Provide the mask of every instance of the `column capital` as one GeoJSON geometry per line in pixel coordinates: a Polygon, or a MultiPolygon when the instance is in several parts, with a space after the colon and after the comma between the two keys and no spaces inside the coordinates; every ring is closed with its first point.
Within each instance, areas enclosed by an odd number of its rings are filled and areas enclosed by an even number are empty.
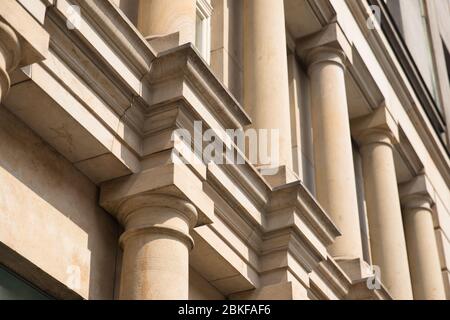
{"type": "Polygon", "coordinates": [[[17,1],[13,0],[2,0],[2,4],[0,7],[0,101],[6,94],[10,86],[10,81],[9,74],[17,68],[32,64],[42,60],[46,57],[48,51],[49,39],[49,35],[42,25],[36,21],[32,15],[17,1]]]}
{"type": "Polygon", "coordinates": [[[323,46],[310,49],[303,59],[308,66],[308,73],[310,73],[313,68],[318,65],[324,63],[331,64],[335,64],[345,69],[346,67],[347,56],[343,50],[330,46],[323,46]]]}
{"type": "Polygon", "coordinates": [[[131,215],[135,212],[144,208],[166,208],[174,210],[185,216],[188,222],[190,227],[194,227],[197,221],[198,215],[195,206],[188,201],[172,195],[155,193],[145,193],[143,194],[135,195],[123,201],[117,208],[117,220],[124,225],[128,223],[131,215]]]}
{"type": "Polygon", "coordinates": [[[194,242],[192,238],[189,234],[189,229],[196,226],[198,215],[195,206],[188,201],[171,195],[152,193],[147,193],[130,197],[120,204],[117,210],[117,219],[122,224],[125,229],[119,240],[120,245],[123,247],[124,242],[131,237],[149,233],[164,234],[175,237],[186,244],[190,250],[194,247],[194,242]]]}
{"type": "Polygon", "coordinates": [[[318,32],[312,35],[301,38],[296,41],[296,53],[308,66],[310,68],[314,65],[324,62],[332,63],[336,63],[343,67],[348,63],[352,63],[352,50],[351,45],[344,34],[338,23],[334,22],[326,26],[318,32]]]}
{"type": "Polygon", "coordinates": [[[427,210],[431,212],[431,206],[435,203],[434,199],[434,195],[433,188],[428,178],[425,174],[422,174],[417,176],[411,180],[405,183],[399,185],[399,192],[401,204],[404,209],[422,209],[427,210]]]}
{"type": "Polygon", "coordinates": [[[358,143],[362,147],[374,144],[385,144],[391,147],[399,142],[399,133],[397,124],[385,106],[381,106],[370,114],[353,120],[351,122],[351,130],[352,136],[358,143]]]}
{"type": "Polygon", "coordinates": [[[19,39],[16,33],[7,23],[0,20],[0,102],[2,97],[6,95],[9,89],[10,85],[10,80],[9,73],[15,69],[18,65],[20,60],[21,54],[21,47],[19,39]]]}

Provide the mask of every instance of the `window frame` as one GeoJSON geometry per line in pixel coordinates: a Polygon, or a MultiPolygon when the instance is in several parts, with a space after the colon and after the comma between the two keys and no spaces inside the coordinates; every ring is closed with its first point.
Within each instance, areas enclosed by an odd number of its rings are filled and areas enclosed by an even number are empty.
{"type": "Polygon", "coordinates": [[[210,64],[210,60],[211,56],[210,52],[211,50],[211,19],[213,8],[209,0],[196,0],[196,18],[200,19],[201,28],[198,28],[196,20],[196,36],[195,45],[198,50],[207,63],[210,64]],[[199,35],[199,31],[201,34],[199,35]]]}

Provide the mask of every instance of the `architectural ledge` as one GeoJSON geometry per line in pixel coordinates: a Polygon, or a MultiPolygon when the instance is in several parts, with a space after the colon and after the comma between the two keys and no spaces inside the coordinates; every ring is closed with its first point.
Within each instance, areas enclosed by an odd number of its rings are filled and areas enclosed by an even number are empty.
{"type": "Polygon", "coordinates": [[[353,282],[349,291],[349,292],[345,298],[347,300],[393,300],[392,296],[387,290],[383,284],[381,284],[377,287],[372,289],[368,288],[368,281],[373,281],[372,278],[366,278],[358,281],[353,282]]]}
{"type": "Polygon", "coordinates": [[[308,235],[320,241],[323,245],[328,246],[341,234],[338,229],[331,219],[314,198],[311,194],[299,180],[292,183],[272,189],[269,202],[266,208],[268,213],[267,222],[267,230],[271,231],[277,228],[284,227],[290,227],[302,229],[302,226],[307,226],[312,234],[308,235]]]}
{"type": "Polygon", "coordinates": [[[332,300],[338,299],[341,300],[392,300],[391,296],[383,284],[373,275],[366,275],[353,280],[348,277],[344,271],[332,257],[328,256],[327,259],[319,264],[310,277],[311,281],[311,290],[314,296],[319,299],[332,300]]]}
{"type": "MultiPolygon", "coordinates": [[[[164,97],[164,100],[174,100],[178,96],[167,96],[168,92],[164,84],[177,85],[174,83],[177,79],[181,81],[187,81],[197,95],[203,98],[207,102],[207,107],[213,116],[218,119],[222,127],[226,129],[231,129],[242,128],[251,123],[251,120],[244,110],[224,85],[217,79],[196,50],[190,42],[185,44],[159,53],[156,60],[153,62],[151,70],[145,80],[149,83],[149,95],[147,98],[144,91],[144,97],[150,104],[154,108],[162,103],[157,97],[164,97]]],[[[175,92],[181,95],[177,98],[181,98],[182,92],[175,92]]]]}

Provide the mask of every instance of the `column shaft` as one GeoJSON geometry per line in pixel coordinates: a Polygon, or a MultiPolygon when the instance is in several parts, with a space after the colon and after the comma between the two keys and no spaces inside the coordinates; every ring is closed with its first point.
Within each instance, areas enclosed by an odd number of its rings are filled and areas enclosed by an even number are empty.
{"type": "Polygon", "coordinates": [[[366,201],[368,217],[372,258],[373,264],[380,267],[382,282],[395,299],[412,299],[412,292],[408,262],[399,197],[391,141],[387,133],[371,133],[363,139],[360,150],[362,158],[366,201]]]}
{"type": "Polygon", "coordinates": [[[426,199],[412,198],[404,206],[403,213],[403,217],[411,276],[414,299],[423,300],[446,300],[437,245],[435,235],[430,204],[426,199]]]}
{"type": "MultiPolygon", "coordinates": [[[[290,123],[289,89],[288,84],[287,56],[284,5],[282,0],[244,0],[244,106],[252,119],[252,127],[259,129],[279,129],[278,163],[272,163],[276,165],[284,165],[292,170],[292,159],[290,123]]],[[[268,153],[270,154],[275,146],[269,145],[268,153]]]]}
{"type": "Polygon", "coordinates": [[[131,300],[187,300],[189,285],[189,252],[193,246],[193,241],[189,234],[189,229],[195,224],[196,216],[196,211],[193,206],[180,200],[169,197],[167,199],[152,201],[151,206],[145,206],[126,213],[124,218],[120,219],[126,228],[119,241],[123,249],[123,258],[121,274],[120,299],[131,300]],[[176,207],[172,206],[176,201],[180,205],[176,207]]]}
{"type": "Polygon", "coordinates": [[[322,49],[311,54],[309,71],[311,84],[312,104],[312,119],[314,146],[314,152],[316,187],[316,194],[319,202],[330,215],[340,230],[342,234],[329,249],[332,256],[347,259],[362,258],[362,249],[356,190],[355,175],[353,159],[347,101],[345,84],[343,58],[338,51],[322,49]]]}
{"type": "Polygon", "coordinates": [[[139,4],[138,23],[138,28],[145,37],[161,36],[177,32],[180,32],[180,44],[191,42],[191,43],[195,43],[196,21],[196,0],[140,0],[139,4]]]}

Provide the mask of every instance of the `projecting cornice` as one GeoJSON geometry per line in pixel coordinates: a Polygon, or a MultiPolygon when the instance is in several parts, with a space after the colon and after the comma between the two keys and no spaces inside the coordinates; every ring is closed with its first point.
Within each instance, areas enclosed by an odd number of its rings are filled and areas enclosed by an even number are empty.
{"type": "MultiPolygon", "coordinates": [[[[196,94],[200,96],[206,101],[211,113],[221,122],[224,128],[231,129],[242,128],[251,123],[250,118],[232,95],[215,76],[194,48],[192,44],[188,43],[159,53],[157,58],[153,63],[150,72],[146,78],[150,86],[149,91],[150,105],[158,105],[159,102],[156,97],[162,96],[168,100],[173,100],[178,97],[166,97],[166,89],[163,83],[167,83],[171,86],[176,86],[175,80],[186,81],[193,87],[196,94]]],[[[178,92],[180,98],[182,98],[182,92],[178,92]]]]}
{"type": "Polygon", "coordinates": [[[270,200],[266,208],[269,214],[267,219],[268,231],[272,230],[281,225],[297,228],[306,224],[311,234],[308,238],[315,238],[327,246],[331,244],[340,233],[337,227],[301,182],[298,181],[273,189],[271,193],[270,200]]]}

